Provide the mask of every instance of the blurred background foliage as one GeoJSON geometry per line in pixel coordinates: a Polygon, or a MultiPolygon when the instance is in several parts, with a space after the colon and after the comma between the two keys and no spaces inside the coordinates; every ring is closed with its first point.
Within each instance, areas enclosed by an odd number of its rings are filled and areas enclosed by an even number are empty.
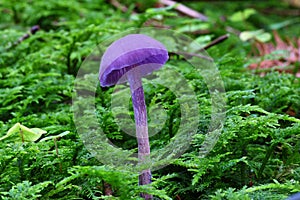
{"type": "MultiPolygon", "coordinates": [[[[299,8],[296,1],[181,1],[188,7],[202,13],[209,18],[205,22],[181,13],[173,6],[164,7],[161,2],[152,0],[143,3],[139,1],[128,0],[120,2],[126,9],[116,6],[115,1],[95,0],[46,1],[32,0],[0,0],[0,138],[5,135],[17,122],[29,128],[39,128],[46,131],[37,141],[22,142],[13,138],[8,138],[0,141],[0,199],[139,199],[140,192],[152,193],[158,199],[285,199],[288,195],[300,191],[300,124],[300,82],[294,73],[287,73],[271,68],[266,72],[261,69],[249,70],[249,64],[263,60],[255,46],[257,42],[265,44],[274,42],[274,30],[283,38],[299,38],[300,32],[299,8]],[[213,150],[204,159],[198,156],[203,137],[210,122],[211,105],[209,93],[201,74],[191,70],[178,57],[168,63],[169,67],[178,67],[193,87],[200,103],[201,122],[189,150],[169,166],[154,172],[152,187],[136,185],[138,175],[126,169],[103,165],[85,148],[77,133],[73,122],[72,99],[74,79],[80,66],[84,60],[98,44],[113,35],[131,28],[147,27],[167,28],[188,35],[204,47],[220,36],[228,34],[228,39],[208,49],[208,53],[214,60],[224,82],[227,100],[226,122],[220,138],[213,150]],[[106,196],[106,182],[114,195],[106,196]],[[30,33],[30,28],[39,25],[38,31],[30,33]]],[[[145,89],[149,105],[151,98],[161,102],[168,111],[168,116],[160,135],[151,139],[152,148],[163,148],[173,135],[169,131],[176,128],[180,116],[179,107],[172,92],[163,87],[149,87],[145,89]]],[[[135,139],[124,134],[117,126],[108,105],[113,88],[99,88],[97,110],[108,137],[112,142],[125,149],[131,149],[137,147],[135,139]]],[[[299,59],[289,63],[296,73],[299,68],[300,54],[299,59]]],[[[272,59],[283,60],[273,55],[272,59]]]]}

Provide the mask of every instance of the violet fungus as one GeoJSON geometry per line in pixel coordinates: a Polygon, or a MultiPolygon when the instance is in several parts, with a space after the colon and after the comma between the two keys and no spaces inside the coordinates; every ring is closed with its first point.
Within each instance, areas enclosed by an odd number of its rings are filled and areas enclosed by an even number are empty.
{"type": "Polygon", "coordinates": [[[285,200],[300,200],[300,193],[296,193],[292,195],[285,200]]]}
{"type": "MultiPolygon", "coordinates": [[[[136,135],[138,143],[138,159],[141,164],[146,158],[150,156],[150,149],[148,133],[147,113],[142,82],[142,77],[162,67],[168,59],[168,52],[163,44],[148,36],[141,34],[130,34],[114,42],[108,47],[101,60],[99,78],[101,87],[110,86],[127,81],[129,82],[132,99],[136,129],[136,135]]],[[[139,176],[139,185],[151,184],[151,173],[150,169],[144,169],[139,176]]],[[[141,194],[142,197],[146,199],[152,199],[151,194],[141,194]]]]}

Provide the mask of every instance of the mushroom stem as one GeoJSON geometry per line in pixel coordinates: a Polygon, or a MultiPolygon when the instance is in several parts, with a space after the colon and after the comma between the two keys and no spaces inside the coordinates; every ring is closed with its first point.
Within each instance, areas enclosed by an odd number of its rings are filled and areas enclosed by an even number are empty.
{"type": "MultiPolygon", "coordinates": [[[[132,99],[134,114],[135,121],[136,125],[136,134],[138,145],[138,155],[139,163],[144,164],[148,159],[150,155],[150,149],[148,133],[147,115],[147,111],[146,107],[143,87],[141,77],[138,69],[133,69],[126,73],[127,77],[130,87],[132,99]]],[[[139,185],[145,185],[151,183],[151,173],[150,169],[144,169],[141,173],[139,177],[139,185]]],[[[141,194],[141,197],[148,199],[152,199],[152,195],[148,194],[141,194]]]]}

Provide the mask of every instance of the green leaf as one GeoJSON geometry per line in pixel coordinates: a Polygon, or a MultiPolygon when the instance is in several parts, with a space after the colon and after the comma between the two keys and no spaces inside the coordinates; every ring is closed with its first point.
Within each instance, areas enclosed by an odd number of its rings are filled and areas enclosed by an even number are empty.
{"type": "Polygon", "coordinates": [[[247,19],[252,15],[256,13],[256,10],[255,10],[251,8],[248,8],[242,11],[239,11],[235,13],[231,16],[229,18],[231,21],[236,22],[243,21],[247,19]]]}
{"type": "Polygon", "coordinates": [[[269,25],[268,28],[272,30],[276,30],[292,25],[300,22],[300,19],[298,18],[293,18],[295,19],[291,19],[276,23],[269,25]]]}
{"type": "Polygon", "coordinates": [[[270,33],[263,33],[259,35],[258,35],[255,37],[257,40],[261,42],[265,42],[269,41],[272,37],[270,33]]]}
{"type": "Polygon", "coordinates": [[[271,38],[271,34],[263,31],[262,29],[258,30],[252,31],[247,31],[241,32],[240,36],[239,36],[242,41],[247,41],[251,39],[255,39],[261,42],[266,42],[270,40],[271,38]]]}
{"type": "Polygon", "coordinates": [[[202,30],[209,29],[210,27],[211,26],[207,23],[199,23],[197,24],[191,24],[185,25],[177,29],[177,31],[182,33],[183,32],[192,32],[202,30]]]}
{"type": "Polygon", "coordinates": [[[41,139],[40,142],[47,141],[47,140],[56,139],[64,136],[70,133],[69,131],[66,131],[58,135],[45,137],[46,138],[41,139]]]}
{"type": "Polygon", "coordinates": [[[0,141],[10,137],[16,142],[33,142],[39,139],[42,135],[46,133],[47,132],[39,128],[29,128],[24,126],[19,123],[16,123],[14,126],[9,129],[6,135],[0,138],[0,141]]]}

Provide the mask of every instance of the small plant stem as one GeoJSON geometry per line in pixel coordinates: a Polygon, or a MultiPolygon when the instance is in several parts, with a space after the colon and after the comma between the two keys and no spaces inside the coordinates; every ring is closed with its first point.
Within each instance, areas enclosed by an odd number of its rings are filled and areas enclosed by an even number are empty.
{"type": "MultiPolygon", "coordinates": [[[[56,138],[52,139],[54,140],[55,148],[57,157],[59,158],[59,154],[58,149],[57,142],[56,138]]],[[[61,173],[62,173],[62,164],[60,160],[59,164],[59,168],[61,173]]]]}
{"type": "MultiPolygon", "coordinates": [[[[241,185],[245,185],[247,183],[246,178],[246,165],[243,161],[241,164],[240,170],[241,176],[241,185]]],[[[241,157],[247,156],[247,151],[245,150],[248,144],[244,144],[244,149],[242,149],[242,152],[241,157]]]]}
{"type": "Polygon", "coordinates": [[[258,175],[257,175],[259,179],[262,179],[262,175],[264,170],[267,163],[271,157],[276,145],[277,145],[277,143],[273,143],[269,148],[266,153],[265,157],[260,168],[258,172],[258,175]]]}
{"type": "MultiPolygon", "coordinates": [[[[18,166],[20,175],[20,179],[23,180],[24,180],[24,175],[23,160],[22,155],[20,156],[18,156],[18,166]]],[[[23,146],[25,141],[24,138],[24,134],[22,129],[20,128],[19,127],[19,132],[21,136],[22,144],[23,146]]]]}
{"type": "MultiPolygon", "coordinates": [[[[148,133],[147,115],[146,104],[145,105],[144,91],[142,86],[142,82],[141,77],[138,70],[133,69],[127,73],[128,83],[129,81],[131,93],[135,120],[136,126],[136,134],[138,145],[138,154],[139,164],[144,164],[146,159],[150,157],[150,149],[148,133]]],[[[151,173],[150,169],[144,169],[141,173],[139,177],[139,185],[145,185],[151,183],[151,173]]],[[[141,194],[141,198],[142,197],[148,200],[148,199],[152,199],[152,195],[148,194],[141,194]]]]}
{"type": "Polygon", "coordinates": [[[19,131],[21,136],[22,143],[24,144],[25,140],[24,139],[24,134],[22,129],[20,127],[19,131]]]}
{"type": "Polygon", "coordinates": [[[209,48],[218,44],[221,43],[227,39],[228,39],[229,35],[230,34],[227,34],[223,35],[217,38],[204,47],[202,48],[205,50],[209,49],[209,48]]]}
{"type": "Polygon", "coordinates": [[[172,138],[173,134],[173,127],[174,113],[176,111],[171,110],[170,112],[169,125],[169,137],[172,138]]]}
{"type": "Polygon", "coordinates": [[[66,62],[68,74],[74,74],[74,70],[77,71],[74,69],[72,68],[71,55],[75,46],[75,38],[73,38],[73,40],[71,44],[69,49],[68,50],[67,56],[66,56],[67,58],[67,62],[66,60],[67,64],[66,62]]]}

